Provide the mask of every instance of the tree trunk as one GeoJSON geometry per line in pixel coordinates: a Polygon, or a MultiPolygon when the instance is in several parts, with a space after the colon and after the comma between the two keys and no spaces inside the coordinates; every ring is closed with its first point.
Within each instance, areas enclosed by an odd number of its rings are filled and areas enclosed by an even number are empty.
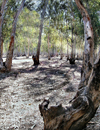
{"type": "Polygon", "coordinates": [[[69,59],[69,50],[68,39],[67,42],[67,62],[69,59]]]}
{"type": "Polygon", "coordinates": [[[99,107],[100,95],[100,49],[96,59],[94,63],[94,59],[93,55],[94,51],[94,44],[93,31],[91,23],[90,18],[87,11],[86,10],[80,0],[75,0],[76,3],[80,11],[83,18],[84,25],[85,43],[84,52],[84,56],[81,76],[81,83],[80,81],[78,92],[77,92],[75,97],[71,100],[69,104],[64,107],[61,104],[57,106],[52,106],[48,108],[49,101],[48,100],[44,100],[42,104],[39,105],[39,108],[44,121],[44,130],[82,130],[95,114],[98,107],[99,107]]]}
{"type": "Polygon", "coordinates": [[[24,44],[24,52],[23,56],[27,56],[26,46],[24,44]]]}
{"type": "Polygon", "coordinates": [[[71,43],[72,41],[71,50],[71,57],[69,59],[70,64],[75,64],[75,59],[74,50],[74,46],[73,33],[73,25],[71,20],[72,32],[72,36],[71,43]]]}
{"type": "Polygon", "coordinates": [[[75,28],[75,39],[74,50],[74,57],[76,60],[76,38],[77,34],[76,29],[76,25],[75,28]]]}
{"type": "Polygon", "coordinates": [[[26,58],[29,58],[30,52],[30,39],[28,37],[28,48],[26,56],[26,58]]]}
{"type": "Polygon", "coordinates": [[[41,42],[41,38],[43,27],[43,23],[46,10],[47,4],[48,4],[48,0],[42,0],[42,3],[44,3],[43,11],[42,11],[41,15],[40,28],[39,35],[39,39],[38,43],[36,56],[34,56],[32,57],[34,62],[34,65],[39,65],[39,58],[40,52],[41,42]],[[34,58],[33,59],[33,57],[34,57],[34,58]]]}
{"type": "Polygon", "coordinates": [[[52,45],[52,52],[51,57],[54,57],[55,53],[55,46],[53,42],[52,45]]]}
{"type": "Polygon", "coordinates": [[[2,57],[3,51],[3,43],[2,30],[3,23],[5,11],[6,3],[7,5],[8,0],[3,0],[0,12],[0,69],[4,68],[3,67],[3,61],[2,57]]]}
{"type": "Polygon", "coordinates": [[[48,45],[48,60],[50,60],[50,47],[49,36],[49,32],[48,35],[48,41],[47,39],[48,45]]]}
{"type": "Polygon", "coordinates": [[[73,33],[74,29],[73,22],[74,16],[72,6],[72,0],[70,2],[71,14],[73,18],[71,22],[72,33],[72,37],[71,42],[72,42],[71,51],[71,55],[69,59],[70,64],[75,64],[75,59],[74,48],[75,50],[74,46],[73,33]]]}
{"type": "Polygon", "coordinates": [[[63,47],[62,49],[62,35],[61,37],[61,45],[60,56],[60,60],[62,60],[63,56],[62,51],[63,47]]]}
{"type": "Polygon", "coordinates": [[[3,55],[3,40],[2,38],[1,47],[1,58],[3,55]]]}
{"type": "Polygon", "coordinates": [[[26,0],[22,0],[22,2],[19,9],[16,14],[15,14],[13,23],[12,27],[12,31],[11,36],[10,43],[7,55],[5,64],[7,72],[8,71],[10,71],[11,70],[12,60],[14,48],[14,42],[16,29],[16,25],[17,23],[18,17],[20,13],[23,8],[25,1],[26,0]]]}

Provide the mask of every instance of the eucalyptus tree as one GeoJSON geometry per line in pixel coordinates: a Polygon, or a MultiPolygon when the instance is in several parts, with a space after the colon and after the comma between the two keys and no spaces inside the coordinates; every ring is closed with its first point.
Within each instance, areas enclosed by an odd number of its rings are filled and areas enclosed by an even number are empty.
{"type": "Polygon", "coordinates": [[[66,22],[66,25],[69,27],[66,27],[67,32],[69,36],[66,36],[70,38],[66,38],[67,39],[71,38],[69,39],[71,40],[68,40],[69,45],[67,46],[70,46],[71,53],[72,54],[68,55],[67,61],[68,59],[71,64],[75,64],[75,58],[76,60],[75,56],[75,52],[76,46],[77,48],[80,44],[81,43],[77,42],[75,42],[75,38],[76,40],[77,41],[78,38],[79,40],[82,38],[83,38],[83,34],[84,32],[83,27],[82,18],[77,8],[76,7],[75,3],[73,0],[69,1],[63,1],[61,5],[61,8],[64,12],[64,18],[66,22]],[[77,32],[76,34],[76,29],[77,30],[80,30],[78,31],[77,32]],[[77,40],[76,37],[77,37],[78,37],[77,40]]]}
{"type": "Polygon", "coordinates": [[[4,20],[5,10],[8,0],[3,0],[0,8],[1,8],[0,13],[0,68],[4,67],[3,66],[2,54],[3,52],[3,40],[2,29],[4,20]]]}
{"type": "Polygon", "coordinates": [[[6,12],[4,17],[3,30],[3,34],[2,32],[3,36],[3,54],[6,54],[8,50],[9,42],[11,34],[12,29],[12,25],[14,17],[15,12],[17,12],[20,2],[19,0],[14,1],[16,0],[9,0],[7,4],[6,12]]]}
{"type": "Polygon", "coordinates": [[[24,6],[25,0],[22,0],[21,4],[17,12],[15,13],[13,22],[12,26],[12,30],[11,35],[9,47],[6,59],[5,64],[7,72],[8,71],[10,71],[11,70],[12,60],[14,48],[14,44],[15,36],[16,28],[18,17],[24,6]]]}
{"type": "MultiPolygon", "coordinates": [[[[24,6],[25,0],[22,0],[21,4],[20,1],[16,1],[16,2],[13,0],[9,0],[8,2],[7,8],[8,13],[10,11],[8,10],[12,11],[12,12],[16,10],[16,12],[13,17],[15,19],[13,19],[12,30],[10,40],[9,48],[8,51],[7,55],[6,60],[1,69],[1,71],[10,71],[11,70],[12,60],[14,47],[14,43],[16,28],[16,26],[18,18],[19,15],[24,6]],[[12,5],[13,2],[15,2],[15,5],[12,5]],[[20,7],[17,6],[20,5],[20,7]],[[9,7],[11,7],[11,10],[10,9],[10,8],[9,7]],[[8,5],[11,5],[9,6],[8,5]]],[[[2,15],[1,20],[2,18],[1,22],[3,20],[4,16],[4,11],[7,1],[8,0],[4,0],[2,4],[2,8],[1,11],[2,14],[1,17],[2,15]]],[[[3,28],[5,24],[2,22],[1,23],[1,30],[3,25],[3,28]]],[[[7,13],[5,17],[8,17],[8,15],[7,13]]],[[[10,17],[10,21],[12,18],[12,17],[10,17]]],[[[1,49],[0,52],[1,54],[1,49]]],[[[2,56],[1,57],[2,59],[2,56]]]]}
{"type": "Polygon", "coordinates": [[[72,33],[71,36],[72,34],[71,43],[71,55],[69,59],[70,63],[71,64],[75,64],[75,57],[74,48],[75,50],[74,45],[74,21],[73,23],[74,19],[74,15],[73,8],[72,4],[73,4],[72,0],[71,0],[69,4],[71,17],[71,29],[72,33]]]}
{"type": "MultiPolygon", "coordinates": [[[[67,58],[70,62],[70,64],[75,64],[75,42],[76,30],[75,32],[76,28],[75,30],[76,26],[76,25],[78,21],[78,26],[80,24],[76,17],[76,13],[78,12],[74,6],[75,6],[73,1],[72,0],[70,1],[62,0],[64,1],[59,1],[59,5],[58,3],[59,7],[58,5],[57,10],[58,8],[57,13],[55,18],[58,23],[57,15],[59,18],[61,18],[64,20],[62,21],[60,20],[61,24],[64,23],[66,23],[66,28],[67,32],[66,30],[66,36],[68,31],[70,38],[71,36],[71,46],[70,44],[71,50],[71,56],[68,58],[67,58]],[[61,12],[63,13],[62,17],[60,17],[59,16],[61,15],[58,15],[62,13],[61,12]],[[69,25],[69,29],[68,27],[69,25]]],[[[65,36],[64,32],[63,33],[65,36]]],[[[68,40],[68,35],[67,38],[68,40]]]]}
{"type": "MultiPolygon", "coordinates": [[[[59,0],[53,0],[55,1],[51,0],[48,0],[48,3],[46,11],[46,19],[50,19],[50,26],[52,26],[56,29],[59,27],[56,27],[60,25],[57,25],[59,17],[61,13],[60,11],[62,10],[60,8],[61,4],[60,6],[61,1],[59,0]]],[[[39,50],[41,43],[41,33],[39,33],[39,37],[40,35],[37,49],[37,53],[35,57],[33,54],[34,65],[40,64],[39,63],[39,56],[38,56],[40,53],[40,48],[39,50]]],[[[43,2],[39,4],[41,5],[38,6],[38,9],[35,9],[38,11],[43,10],[43,5],[42,7],[43,2]]],[[[54,45],[54,43],[52,48],[53,52],[55,50],[54,47],[55,49],[54,45]]],[[[56,41],[56,38],[55,39],[56,41]]]]}
{"type": "Polygon", "coordinates": [[[47,42],[48,46],[48,60],[50,60],[51,59],[50,54],[50,44],[51,36],[51,32],[50,21],[50,17],[49,20],[46,21],[47,24],[46,24],[44,28],[44,32],[46,35],[47,42]]]}
{"type": "Polygon", "coordinates": [[[87,8],[88,8],[92,23],[92,24],[94,31],[94,47],[96,48],[99,43],[100,46],[100,37],[99,39],[100,35],[100,14],[99,16],[100,10],[100,1],[96,0],[95,3],[93,0],[91,1],[88,0],[87,3],[87,8]]]}
{"type": "Polygon", "coordinates": [[[25,7],[23,12],[20,14],[19,19],[17,23],[17,27],[16,32],[17,37],[15,39],[15,51],[14,53],[18,52],[18,54],[21,50],[21,53],[26,55],[27,59],[30,53],[31,55],[35,53],[35,52],[32,51],[36,48],[38,40],[38,36],[40,19],[39,14],[34,10],[31,11],[25,7]]]}
{"type": "Polygon", "coordinates": [[[60,48],[61,48],[60,51],[60,60],[64,59],[63,58],[63,45],[64,37],[64,33],[67,33],[65,32],[66,28],[65,24],[62,14],[63,16],[63,11],[61,15],[62,17],[61,16],[62,20],[60,18],[60,26],[58,23],[59,28],[58,26],[59,30],[58,29],[60,37],[60,39],[59,37],[61,45],[60,48]]]}
{"type": "Polygon", "coordinates": [[[51,39],[49,41],[51,42],[52,50],[52,54],[50,55],[54,56],[55,51],[57,51],[56,43],[58,39],[58,31],[57,33],[58,27],[58,15],[61,16],[59,14],[60,10],[59,6],[60,8],[60,4],[59,0],[49,0],[47,8],[47,13],[46,18],[49,19],[49,29],[48,27],[49,31],[48,29],[49,33],[49,34],[48,38],[51,39]]]}
{"type": "Polygon", "coordinates": [[[76,29],[77,25],[80,25],[79,20],[78,22],[79,18],[77,17],[77,13],[79,16],[79,13],[75,7],[74,1],[72,0],[71,1],[67,1],[67,4],[65,4],[66,2],[63,3],[62,8],[63,6],[65,13],[66,11],[65,15],[65,19],[67,24],[69,24],[69,29],[67,29],[69,33],[71,42],[70,46],[71,48],[71,52],[70,56],[68,56],[67,60],[69,60],[70,64],[75,64],[75,50],[76,46],[75,48],[76,44],[76,40],[75,42],[76,37],[76,33],[77,27],[76,29]]]}
{"type": "Polygon", "coordinates": [[[47,6],[48,4],[48,0],[42,0],[39,6],[41,9],[41,15],[40,26],[39,37],[38,42],[36,55],[34,56],[35,55],[32,56],[34,63],[34,65],[39,65],[39,57],[40,53],[41,41],[42,32],[43,28],[43,24],[46,11],[47,6]]]}
{"type": "Polygon", "coordinates": [[[100,95],[100,51],[99,49],[98,55],[96,59],[94,59],[94,40],[93,29],[90,16],[88,12],[81,1],[79,0],[75,0],[77,6],[81,14],[83,20],[84,26],[84,39],[85,43],[84,48],[84,56],[82,70],[81,76],[81,80],[79,85],[78,90],[75,97],[70,101],[68,105],[61,106],[63,105],[61,104],[60,104],[56,106],[52,106],[48,108],[49,102],[50,101],[45,99],[42,104],[39,105],[39,108],[44,121],[44,130],[81,130],[86,127],[86,125],[91,119],[95,114],[98,107],[99,107],[100,95]]]}
{"type": "Polygon", "coordinates": [[[64,44],[63,43],[65,39],[65,34],[67,37],[67,32],[65,30],[67,29],[67,25],[64,24],[66,24],[66,20],[65,16],[67,12],[66,10],[68,6],[68,1],[65,2],[65,0],[61,1],[62,0],[55,0],[53,1],[51,0],[50,7],[48,7],[52,10],[49,10],[49,14],[51,18],[52,24],[53,22],[53,27],[57,29],[55,30],[57,30],[59,34],[60,48],[60,59],[64,58],[63,57],[63,52],[64,44]]]}
{"type": "Polygon", "coordinates": [[[57,26],[57,15],[59,14],[58,10],[59,12],[59,2],[54,0],[55,1],[50,0],[49,2],[48,13],[48,17],[50,17],[50,25],[52,30],[51,35],[52,51],[52,54],[50,55],[54,56],[55,54],[54,55],[56,49],[57,52],[56,44],[57,38],[58,40],[57,26]]]}

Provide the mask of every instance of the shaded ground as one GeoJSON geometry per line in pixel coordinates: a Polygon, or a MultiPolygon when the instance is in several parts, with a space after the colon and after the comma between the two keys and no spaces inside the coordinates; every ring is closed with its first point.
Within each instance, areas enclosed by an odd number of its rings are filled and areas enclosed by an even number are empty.
{"type": "MultiPolygon", "coordinates": [[[[80,77],[81,61],[76,61],[76,65],[72,65],[72,66],[67,62],[65,57],[63,60],[58,60],[60,59],[59,57],[53,58],[51,58],[53,59],[48,61],[47,58],[41,58],[41,64],[38,66],[32,66],[33,62],[32,62],[31,58],[27,59],[24,57],[17,57],[17,58],[13,60],[13,64],[11,73],[0,74],[0,130],[42,130],[43,128],[43,121],[38,108],[39,104],[43,101],[44,98],[49,98],[51,102],[52,105],[62,103],[66,105],[74,96],[77,90],[79,82],[80,82],[80,77]]],[[[100,130],[100,110],[99,108],[95,116],[88,124],[86,130],[100,130]]]]}

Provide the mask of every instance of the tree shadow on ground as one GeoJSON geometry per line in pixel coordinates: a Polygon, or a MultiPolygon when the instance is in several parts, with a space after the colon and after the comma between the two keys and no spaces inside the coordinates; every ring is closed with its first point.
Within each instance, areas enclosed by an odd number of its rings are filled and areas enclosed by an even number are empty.
{"type": "Polygon", "coordinates": [[[15,70],[17,69],[13,69],[9,72],[4,72],[6,73],[0,72],[0,80],[4,79],[8,77],[12,77],[17,78],[18,75],[22,73],[29,73],[34,72],[37,68],[39,66],[36,66],[32,68],[21,69],[23,68],[19,69],[15,70]]]}
{"type": "Polygon", "coordinates": [[[12,72],[0,73],[0,80],[4,79],[11,76],[11,77],[15,77],[16,78],[18,74],[18,72],[16,71],[10,71],[12,72]]]}

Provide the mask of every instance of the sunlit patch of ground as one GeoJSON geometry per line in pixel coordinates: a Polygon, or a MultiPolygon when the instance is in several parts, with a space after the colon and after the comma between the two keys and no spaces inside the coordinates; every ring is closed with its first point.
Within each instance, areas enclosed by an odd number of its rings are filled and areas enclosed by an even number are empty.
{"type": "MultiPolygon", "coordinates": [[[[0,78],[0,130],[42,130],[43,128],[43,121],[39,111],[39,104],[44,100],[42,99],[47,98],[51,101],[51,105],[62,103],[65,105],[74,97],[76,92],[78,88],[78,85],[80,81],[80,77],[81,61],[76,61],[76,65],[71,65],[66,61],[66,57],[62,58],[64,59],[59,61],[60,57],[54,57],[50,60],[48,62],[47,58],[42,58],[40,59],[41,63],[39,66],[32,66],[33,62],[31,58],[27,59],[24,57],[15,57],[17,58],[13,60],[12,71],[9,73],[4,73],[6,74],[1,73],[0,78]]],[[[87,126],[87,130],[89,130],[92,128],[95,130],[99,130],[100,126],[99,124],[100,120],[100,115],[99,108],[95,116],[87,126]]]]}

